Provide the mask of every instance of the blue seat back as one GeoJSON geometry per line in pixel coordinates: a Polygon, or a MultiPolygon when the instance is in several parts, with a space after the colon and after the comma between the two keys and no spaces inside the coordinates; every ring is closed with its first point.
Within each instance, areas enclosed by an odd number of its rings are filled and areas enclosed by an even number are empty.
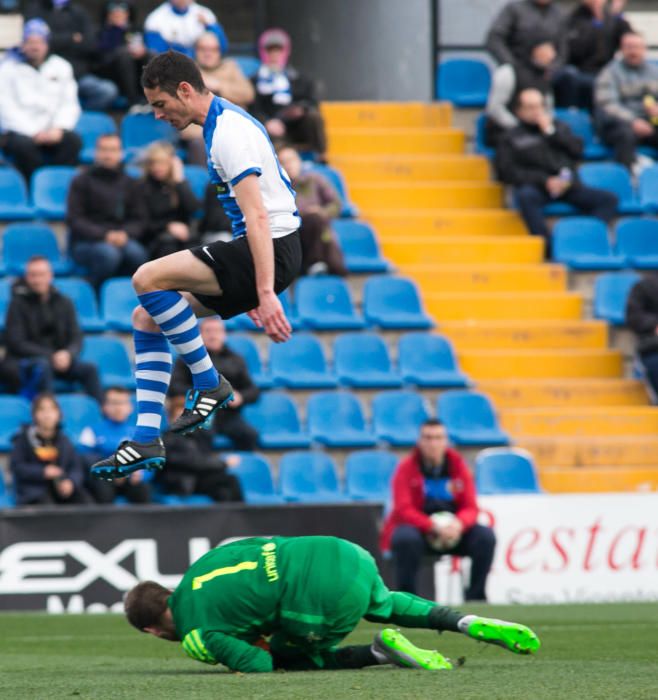
{"type": "Polygon", "coordinates": [[[245,406],[241,415],[260,433],[270,434],[280,432],[291,432],[296,433],[301,431],[301,422],[295,404],[287,394],[275,391],[262,393],[255,403],[245,406]]]}
{"type": "Polygon", "coordinates": [[[459,106],[483,106],[486,102],[491,84],[491,76],[489,68],[484,62],[474,59],[448,59],[439,63],[437,79],[437,98],[450,101],[459,106]]]}
{"type": "Polygon", "coordinates": [[[286,497],[312,495],[319,491],[339,493],[339,485],[336,468],[331,458],[325,453],[310,451],[295,451],[283,455],[279,464],[280,488],[282,494],[286,497]]]}
{"type": "Polygon", "coordinates": [[[83,279],[77,278],[63,278],[56,280],[56,287],[61,293],[70,298],[73,302],[80,318],[98,318],[98,307],[95,293],[89,282],[83,279]]]}
{"type": "Polygon", "coordinates": [[[374,371],[385,372],[390,372],[392,364],[386,344],[379,335],[372,333],[343,333],[338,335],[334,343],[334,367],[337,374],[374,371]]]}
{"type": "Polygon", "coordinates": [[[273,495],[275,492],[271,469],[269,463],[264,456],[252,453],[240,453],[240,463],[235,467],[231,467],[231,473],[238,477],[248,502],[250,494],[267,495],[273,495]]]}
{"type": "Polygon", "coordinates": [[[285,343],[278,344],[272,343],[270,347],[270,370],[273,375],[282,374],[292,374],[296,371],[311,371],[321,373],[326,373],[327,369],[326,359],[320,342],[312,334],[294,334],[291,339],[285,343]]]}
{"type": "Polygon", "coordinates": [[[332,226],[338,238],[342,250],[347,258],[356,256],[376,259],[381,257],[380,252],[375,235],[371,227],[364,222],[351,220],[342,219],[333,221],[332,226]]]}
{"type": "Polygon", "coordinates": [[[428,333],[416,332],[418,333],[408,333],[400,337],[398,348],[398,360],[401,373],[435,370],[439,369],[449,371],[459,369],[452,345],[448,339],[442,336],[428,333]]]}
{"type": "Polygon", "coordinates": [[[366,425],[363,409],[360,402],[353,393],[339,391],[337,392],[322,392],[314,393],[309,399],[307,407],[307,413],[308,429],[311,434],[348,429],[360,431],[365,429],[366,425]]]}
{"type": "Polygon", "coordinates": [[[28,205],[28,194],[25,181],[20,173],[14,167],[0,167],[0,202],[5,203],[28,205]]]}
{"type": "Polygon", "coordinates": [[[556,119],[568,125],[572,132],[583,140],[585,145],[595,142],[595,135],[590,115],[587,111],[571,108],[565,109],[555,109],[555,115],[556,119]]]}
{"type": "Polygon", "coordinates": [[[254,56],[232,55],[229,58],[235,61],[238,65],[246,77],[249,78],[253,77],[257,72],[261,64],[260,59],[254,56]]]}
{"type": "Polygon", "coordinates": [[[133,374],[133,367],[129,355],[124,345],[118,338],[107,336],[92,336],[86,335],[81,356],[84,361],[92,362],[97,366],[101,375],[108,374],[131,378],[133,374]]]}
{"type": "Polygon", "coordinates": [[[655,211],[658,206],[658,164],[643,170],[640,175],[639,182],[639,194],[642,205],[650,207],[655,211]]]}
{"type": "Polygon", "coordinates": [[[97,424],[101,419],[101,413],[100,408],[96,400],[85,394],[63,394],[56,397],[62,411],[64,431],[71,437],[73,441],[77,441],[81,432],[85,427],[97,424]]]}
{"type": "Polygon", "coordinates": [[[348,286],[343,279],[333,276],[322,276],[320,277],[302,277],[296,285],[295,296],[296,307],[298,315],[316,317],[326,313],[351,315],[354,309],[348,286]]]}
{"type": "Polygon", "coordinates": [[[61,257],[55,234],[47,225],[24,223],[15,223],[7,226],[3,235],[3,257],[8,274],[14,274],[19,275],[23,273],[27,262],[33,255],[41,255],[47,258],[53,264],[59,262],[61,257]]]}
{"type": "Polygon", "coordinates": [[[131,319],[132,311],[138,306],[139,302],[132,286],[131,279],[127,277],[110,279],[103,283],[100,294],[101,306],[101,311],[104,319],[113,326],[119,328],[131,327],[131,319]]]}
{"type": "Polygon", "coordinates": [[[206,188],[209,183],[209,176],[207,168],[197,165],[184,165],[184,175],[196,197],[201,201],[203,201],[206,188]]]}
{"type": "Polygon", "coordinates": [[[11,282],[7,279],[0,279],[0,327],[4,329],[6,314],[11,298],[11,282]]]}
{"type": "Polygon", "coordinates": [[[595,281],[593,311],[596,318],[603,319],[618,324],[624,324],[626,316],[626,305],[629,294],[633,286],[641,279],[638,274],[631,272],[622,272],[618,273],[606,273],[598,275],[595,281]]]}
{"type": "Polygon", "coordinates": [[[498,421],[490,401],[485,395],[477,392],[456,390],[443,392],[437,399],[437,414],[439,418],[446,426],[449,432],[452,429],[456,430],[495,429],[499,428],[498,421]]]}
{"type": "Polygon", "coordinates": [[[0,395],[0,415],[2,415],[2,420],[0,423],[0,442],[3,443],[2,447],[6,449],[11,438],[19,429],[24,424],[30,423],[31,419],[31,412],[30,403],[24,398],[18,396],[8,395],[0,395]]]}
{"type": "Polygon", "coordinates": [[[81,137],[83,145],[83,150],[91,149],[95,149],[97,138],[103,135],[116,133],[117,129],[115,121],[107,114],[103,112],[87,111],[83,111],[75,127],[75,131],[81,137]]]}
{"type": "Polygon", "coordinates": [[[658,256],[658,221],[654,219],[636,218],[629,218],[618,222],[616,226],[617,246],[621,255],[636,256],[658,256]]]}
{"type": "Polygon", "coordinates": [[[401,277],[380,276],[368,278],[364,288],[364,308],[366,316],[375,315],[379,316],[384,315],[388,312],[397,313],[401,312],[422,314],[423,312],[419,294],[416,286],[411,280],[401,277]]]}
{"type": "Polygon", "coordinates": [[[629,172],[625,167],[617,163],[605,162],[600,163],[586,163],[580,166],[579,172],[582,182],[587,186],[606,190],[615,193],[621,202],[632,200],[634,196],[633,186],[631,180],[629,172]]]}
{"type": "Polygon", "coordinates": [[[252,376],[261,374],[262,370],[262,365],[257,345],[252,339],[245,335],[239,334],[230,334],[227,339],[227,344],[229,348],[243,357],[247,365],[249,372],[252,376]]]}
{"type": "Polygon", "coordinates": [[[31,179],[31,189],[34,207],[45,216],[53,218],[65,216],[66,204],[70,184],[76,173],[76,168],[69,166],[47,166],[39,169],[34,172],[31,179]]]}
{"type": "Polygon", "coordinates": [[[414,391],[385,391],[376,395],[372,402],[373,425],[377,434],[409,431],[417,434],[422,423],[429,418],[429,413],[421,395],[414,391]]]}
{"type": "Polygon", "coordinates": [[[608,237],[607,227],[605,223],[599,219],[591,217],[574,217],[559,220],[554,227],[552,238],[553,258],[559,262],[567,262],[575,256],[582,255],[599,255],[604,256],[611,253],[611,248],[608,237]]]}
{"type": "Polygon", "coordinates": [[[323,176],[336,191],[340,198],[342,206],[341,216],[351,216],[353,208],[349,199],[345,182],[339,171],[329,165],[314,163],[310,167],[315,172],[323,176]]]}
{"type": "Polygon", "coordinates": [[[479,495],[496,494],[518,494],[541,493],[536,471],[531,455],[524,450],[501,448],[492,448],[480,452],[475,462],[476,489],[479,495]]]}
{"type": "Polygon", "coordinates": [[[121,125],[121,137],[124,149],[130,150],[139,149],[155,141],[165,141],[174,142],[178,139],[176,130],[168,123],[162,120],[158,120],[151,114],[128,114],[123,119],[121,125]]]}
{"type": "Polygon", "coordinates": [[[345,463],[346,491],[353,498],[365,499],[372,498],[376,500],[383,497],[387,498],[390,494],[390,483],[399,460],[394,453],[383,450],[364,450],[350,454],[345,463]]]}

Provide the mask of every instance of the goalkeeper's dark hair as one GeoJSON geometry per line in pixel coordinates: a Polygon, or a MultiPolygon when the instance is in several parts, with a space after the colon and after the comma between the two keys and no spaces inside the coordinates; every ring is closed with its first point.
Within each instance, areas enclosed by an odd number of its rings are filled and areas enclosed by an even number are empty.
{"type": "Polygon", "coordinates": [[[158,626],[167,608],[167,602],[172,591],[153,581],[146,581],[138,584],[127,593],[124,600],[124,609],[129,623],[141,631],[148,627],[158,626]]]}
{"type": "Polygon", "coordinates": [[[143,69],[141,79],[142,88],[153,89],[159,89],[171,95],[176,97],[178,87],[181,82],[188,82],[200,95],[208,92],[199,68],[192,59],[181,53],[170,50],[153,57],[143,69]]]}

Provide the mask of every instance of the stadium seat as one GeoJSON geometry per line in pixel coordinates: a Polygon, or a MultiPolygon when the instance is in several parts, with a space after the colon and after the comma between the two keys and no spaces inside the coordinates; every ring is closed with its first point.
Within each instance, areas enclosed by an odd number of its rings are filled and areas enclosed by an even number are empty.
{"type": "Polygon", "coordinates": [[[639,214],[643,211],[639,198],[633,188],[629,172],[625,167],[618,163],[606,162],[599,163],[586,163],[580,166],[579,170],[580,178],[585,185],[610,191],[618,196],[618,212],[622,214],[639,214]]]}
{"type": "Polygon", "coordinates": [[[571,269],[582,270],[600,270],[621,269],[625,262],[624,256],[614,253],[608,237],[607,225],[599,219],[591,217],[574,217],[558,221],[553,229],[552,238],[552,248],[554,261],[565,264],[571,269]]]}
{"type": "Polygon", "coordinates": [[[287,453],[282,456],[279,467],[279,477],[281,494],[286,501],[295,502],[330,503],[347,501],[347,497],[340,489],[335,465],[327,454],[313,451],[287,453]]]}
{"type": "Polygon", "coordinates": [[[279,504],[284,502],[283,497],[275,492],[270,465],[264,456],[253,453],[242,452],[236,453],[240,460],[238,465],[230,468],[230,473],[236,476],[240,482],[246,503],[256,505],[262,505],[279,504]]]}
{"type": "Polygon", "coordinates": [[[437,401],[437,416],[445,424],[450,440],[458,445],[508,445],[509,437],[500,429],[497,417],[489,400],[486,396],[480,393],[458,390],[451,390],[440,395],[437,401]]]}
{"type": "Polygon", "coordinates": [[[331,276],[320,277],[302,277],[297,283],[295,291],[295,302],[296,314],[300,321],[305,327],[321,330],[339,330],[360,329],[365,326],[364,320],[355,310],[347,284],[342,278],[331,276]]]}
{"type": "Polygon", "coordinates": [[[295,405],[288,395],[275,391],[270,391],[262,394],[255,403],[245,406],[242,412],[243,418],[259,432],[259,444],[266,449],[278,449],[301,448],[310,447],[310,436],[302,431],[300,419],[295,405]]]}
{"type": "Polygon", "coordinates": [[[490,448],[482,451],[478,454],[475,464],[475,482],[478,495],[515,494],[522,494],[543,493],[538,483],[536,470],[530,453],[521,449],[499,448],[490,448]]]}
{"type": "Polygon", "coordinates": [[[160,120],[156,120],[153,114],[128,114],[123,119],[121,125],[121,139],[127,158],[131,158],[141,149],[155,141],[168,141],[175,144],[178,137],[175,129],[167,122],[160,120]]]}
{"type": "Polygon", "coordinates": [[[7,310],[11,297],[11,282],[7,279],[0,279],[0,330],[4,330],[7,310]]]}
{"type": "Polygon", "coordinates": [[[96,142],[99,136],[107,134],[115,134],[117,130],[114,120],[107,114],[103,112],[83,111],[76,125],[75,130],[82,140],[82,148],[79,158],[80,162],[87,164],[93,162],[96,142]]]}
{"type": "Polygon", "coordinates": [[[555,109],[555,115],[556,119],[567,124],[575,134],[583,140],[583,145],[584,149],[583,154],[584,160],[601,160],[610,156],[611,152],[598,138],[593,127],[591,116],[587,111],[573,108],[567,108],[565,109],[555,109]]]}
{"type": "Polygon", "coordinates": [[[483,111],[477,118],[475,122],[475,135],[474,133],[475,142],[474,149],[476,154],[482,155],[489,159],[493,159],[495,156],[495,149],[487,145],[486,127],[487,115],[483,111]]]}
{"type": "Polygon", "coordinates": [[[404,335],[400,338],[398,348],[398,358],[399,370],[404,382],[420,387],[464,387],[470,384],[469,378],[460,370],[450,341],[442,336],[419,332],[412,332],[404,335]]]}
{"type": "Polygon", "coordinates": [[[7,221],[29,220],[35,217],[35,211],[29,202],[27,187],[21,174],[12,167],[0,167],[0,220],[7,221]]]}
{"type": "Polygon", "coordinates": [[[101,314],[106,323],[108,329],[128,332],[132,330],[131,318],[133,310],[139,304],[129,277],[110,279],[103,283],[100,293],[101,314]]]}
{"type": "Polygon", "coordinates": [[[626,318],[626,304],[631,288],[641,279],[638,274],[631,272],[621,272],[619,273],[605,273],[597,276],[594,287],[593,314],[595,318],[604,320],[614,325],[624,325],[626,318]]]}
{"type": "Polygon", "coordinates": [[[9,508],[15,506],[15,500],[13,494],[7,487],[4,470],[0,469],[0,509],[9,508]]]}
{"type": "Polygon", "coordinates": [[[358,215],[357,208],[350,201],[345,182],[341,174],[334,168],[325,164],[312,163],[311,169],[324,177],[334,187],[340,198],[342,206],[340,216],[344,218],[352,218],[358,215]]]}
{"type": "Polygon", "coordinates": [[[272,379],[269,373],[265,371],[262,365],[257,345],[252,339],[245,335],[239,334],[230,334],[227,339],[227,345],[233,350],[244,358],[251,376],[255,384],[261,388],[270,388],[273,384],[272,379]]]}
{"type": "Polygon", "coordinates": [[[11,440],[23,424],[30,423],[31,419],[30,403],[24,398],[18,396],[8,395],[0,395],[0,415],[2,415],[2,420],[0,423],[0,452],[7,452],[11,450],[11,440]]]}
{"type": "Polygon", "coordinates": [[[84,341],[81,359],[93,363],[97,366],[103,388],[114,386],[122,387],[131,391],[136,388],[132,363],[124,345],[118,338],[107,336],[88,337],[84,341]]]}
{"type": "Polygon", "coordinates": [[[99,316],[95,292],[87,280],[76,278],[65,278],[56,280],[56,287],[63,294],[71,299],[74,304],[78,317],[81,328],[86,332],[100,332],[105,330],[106,326],[105,321],[99,316]]]}
{"type": "Polygon", "coordinates": [[[68,192],[71,181],[76,174],[76,168],[69,166],[47,166],[39,169],[34,172],[31,179],[31,188],[33,203],[37,216],[50,220],[63,220],[66,215],[66,205],[68,192]]]}
{"type": "Polygon", "coordinates": [[[312,395],[309,399],[307,407],[307,414],[308,430],[313,440],[329,447],[373,447],[376,443],[376,439],[372,431],[367,427],[362,406],[356,396],[348,392],[320,392],[312,395]]]}
{"type": "Polygon", "coordinates": [[[50,262],[55,275],[65,275],[71,272],[71,262],[63,256],[60,252],[55,234],[50,227],[41,224],[25,223],[17,223],[6,226],[3,236],[3,257],[6,274],[13,275],[20,275],[24,273],[26,263],[32,256],[37,254],[46,257],[50,262]]]}
{"type": "Polygon", "coordinates": [[[390,265],[381,255],[374,232],[370,226],[363,222],[344,219],[332,221],[332,227],[336,234],[345,259],[346,267],[350,273],[373,273],[388,272],[390,265]]]}
{"type": "Polygon", "coordinates": [[[280,344],[270,343],[270,369],[274,385],[295,389],[312,389],[335,388],[338,383],[336,376],[328,370],[326,359],[320,342],[312,334],[303,334],[293,335],[291,339],[285,343],[280,344]]]}
{"type": "Polygon", "coordinates": [[[640,269],[653,269],[658,268],[658,220],[643,218],[631,218],[617,222],[616,228],[617,246],[620,255],[626,259],[628,267],[640,269]]]}
{"type": "Polygon", "coordinates": [[[473,59],[450,59],[441,62],[438,67],[437,82],[437,97],[441,100],[447,100],[459,107],[482,107],[486,104],[491,84],[491,77],[489,67],[484,62],[473,59]]]}
{"type": "Polygon", "coordinates": [[[434,325],[432,320],[423,310],[419,294],[415,283],[406,278],[386,276],[368,278],[364,288],[364,315],[368,323],[386,329],[425,329],[430,328],[434,325]]]}
{"type": "Polygon", "coordinates": [[[237,63],[244,74],[248,78],[253,77],[257,72],[261,64],[259,58],[252,56],[233,55],[229,57],[237,63]]]}
{"type": "Polygon", "coordinates": [[[639,198],[644,211],[654,213],[658,212],[658,165],[654,165],[642,171],[639,178],[639,198]]]}
{"type": "MultiPolygon", "coordinates": [[[[237,316],[224,320],[225,326],[228,331],[254,331],[261,332],[245,312],[237,316]]],[[[303,327],[303,325],[299,320],[296,309],[291,305],[289,290],[288,288],[281,292],[278,296],[284,311],[294,331],[303,327]]]]}
{"type": "Polygon", "coordinates": [[[100,408],[96,400],[89,396],[84,394],[62,394],[57,397],[62,413],[64,430],[74,443],[77,443],[81,433],[85,427],[98,423],[101,419],[101,413],[100,408]]]}
{"type": "Polygon", "coordinates": [[[384,450],[365,450],[349,454],[345,463],[346,493],[354,500],[363,500],[388,502],[391,497],[390,482],[398,462],[397,455],[384,450]]]}
{"type": "Polygon", "coordinates": [[[400,387],[402,383],[400,376],[393,368],[386,343],[379,335],[372,333],[344,333],[338,335],[334,343],[333,351],[335,372],[341,384],[349,387],[360,388],[391,388],[400,387]]]}
{"type": "Polygon", "coordinates": [[[203,203],[206,188],[209,183],[209,174],[207,168],[197,165],[192,165],[188,164],[184,166],[184,176],[191,188],[195,196],[203,203]]]}
{"type": "Polygon", "coordinates": [[[373,400],[372,404],[373,426],[378,439],[395,446],[407,446],[414,445],[417,440],[421,423],[429,417],[427,408],[420,394],[413,391],[391,391],[379,393],[373,400]]]}

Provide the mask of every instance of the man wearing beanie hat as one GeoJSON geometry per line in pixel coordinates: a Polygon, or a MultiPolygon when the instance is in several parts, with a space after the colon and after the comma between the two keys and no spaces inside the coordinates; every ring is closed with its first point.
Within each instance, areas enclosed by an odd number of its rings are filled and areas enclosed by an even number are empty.
{"type": "Polygon", "coordinates": [[[9,52],[0,65],[0,83],[3,87],[0,97],[0,145],[26,179],[47,160],[49,165],[76,165],[82,140],[73,131],[80,115],[76,84],[71,65],[61,57],[49,54],[49,26],[39,19],[32,19],[25,24],[22,45],[9,52]]]}

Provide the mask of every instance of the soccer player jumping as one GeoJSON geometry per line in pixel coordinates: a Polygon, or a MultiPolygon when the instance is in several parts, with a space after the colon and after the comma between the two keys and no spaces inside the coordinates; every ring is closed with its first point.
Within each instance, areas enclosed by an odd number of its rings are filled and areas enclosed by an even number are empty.
{"type": "Polygon", "coordinates": [[[195,63],[185,55],[171,51],[154,57],[143,70],[142,85],[157,119],[164,119],[180,131],[192,123],[202,125],[208,158],[210,179],[216,186],[218,197],[231,221],[234,239],[182,251],[141,265],[132,279],[140,304],[133,313],[138,412],[137,427],[131,440],[123,442],[114,454],[92,466],[91,473],[98,478],[112,479],[126,476],[137,470],[163,468],[166,453],[160,435],[164,404],[172,368],[171,344],[190,368],[193,386],[188,393],[184,412],[168,429],[184,434],[209,425],[216,411],[229,403],[234,395],[230,383],[216,372],[200,336],[196,317],[219,314],[224,319],[246,312],[276,343],[288,340],[292,330],[277,296],[298,276],[301,267],[300,222],[290,181],[280,166],[264,127],[240,108],[209,92],[195,63]]]}
{"type": "Polygon", "coordinates": [[[152,581],[139,583],[125,597],[125,612],[130,623],[138,629],[168,641],[178,641],[191,658],[210,664],[221,663],[236,672],[266,672],[276,670],[354,669],[383,663],[432,670],[453,669],[453,663],[438,652],[418,648],[393,628],[379,631],[371,645],[337,646],[362,620],[461,633],[476,640],[500,646],[517,654],[533,654],[541,645],[535,633],[523,625],[461,613],[408,593],[388,591],[370,554],[356,544],[335,537],[247,538],[209,551],[190,567],[174,592],[152,581]]]}

